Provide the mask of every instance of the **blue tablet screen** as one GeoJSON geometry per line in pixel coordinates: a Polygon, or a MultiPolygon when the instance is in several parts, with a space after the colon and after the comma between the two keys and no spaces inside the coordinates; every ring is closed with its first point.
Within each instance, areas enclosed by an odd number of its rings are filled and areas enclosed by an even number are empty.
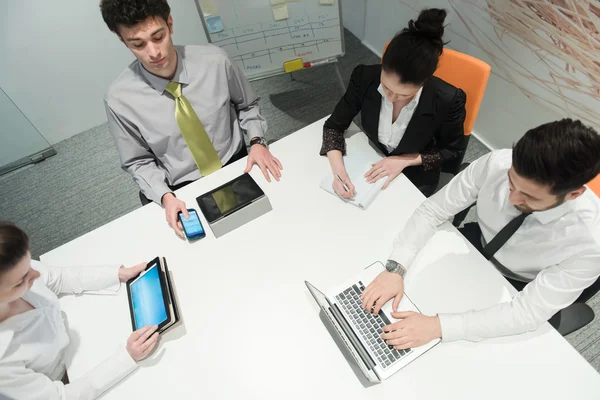
{"type": "Polygon", "coordinates": [[[167,312],[163,298],[159,276],[159,265],[154,265],[142,276],[132,283],[130,287],[135,321],[136,329],[140,329],[147,325],[158,325],[167,319],[167,312]]]}

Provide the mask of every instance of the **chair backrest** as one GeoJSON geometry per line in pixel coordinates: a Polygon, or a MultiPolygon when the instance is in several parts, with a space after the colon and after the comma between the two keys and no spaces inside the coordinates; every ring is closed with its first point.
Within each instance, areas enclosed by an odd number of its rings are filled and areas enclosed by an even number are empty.
{"type": "Polygon", "coordinates": [[[586,185],[599,197],[600,197],[600,175],[597,176],[586,185]]]}
{"type": "MultiPolygon", "coordinates": [[[[470,135],[472,131],[483,97],[491,69],[488,64],[474,57],[468,55],[448,48],[444,48],[438,67],[434,74],[437,77],[464,91],[467,95],[466,110],[466,116],[464,126],[464,131],[465,135],[470,135]]],[[[384,54],[388,47],[389,42],[385,44],[384,54]]]]}

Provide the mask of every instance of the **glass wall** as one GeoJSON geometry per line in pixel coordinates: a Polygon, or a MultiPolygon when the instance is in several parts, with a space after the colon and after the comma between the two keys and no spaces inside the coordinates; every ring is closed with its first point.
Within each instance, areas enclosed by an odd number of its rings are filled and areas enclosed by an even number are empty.
{"type": "Polygon", "coordinates": [[[41,161],[48,157],[56,154],[56,152],[27,118],[11,100],[0,87],[0,175],[4,174],[25,165],[32,163],[41,161]]]}

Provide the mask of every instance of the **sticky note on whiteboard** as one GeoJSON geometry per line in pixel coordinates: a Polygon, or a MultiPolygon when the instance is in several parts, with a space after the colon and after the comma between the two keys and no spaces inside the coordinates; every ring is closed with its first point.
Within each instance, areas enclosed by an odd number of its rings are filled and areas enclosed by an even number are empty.
{"type": "Polygon", "coordinates": [[[320,4],[325,5],[333,5],[335,4],[335,0],[320,0],[320,4]]]}
{"type": "Polygon", "coordinates": [[[225,29],[224,28],[223,22],[220,16],[212,16],[206,18],[206,23],[209,33],[216,33],[221,32],[225,29]]]}
{"type": "Polygon", "coordinates": [[[276,5],[280,4],[285,3],[286,0],[270,0],[271,5],[276,5]]]}
{"type": "Polygon", "coordinates": [[[280,4],[282,5],[273,6],[272,9],[273,9],[274,19],[277,21],[289,18],[288,9],[287,5],[285,4],[280,4]]]}
{"type": "Polygon", "coordinates": [[[212,15],[217,14],[218,11],[214,0],[199,0],[201,10],[204,15],[204,16],[208,16],[212,15]]]}

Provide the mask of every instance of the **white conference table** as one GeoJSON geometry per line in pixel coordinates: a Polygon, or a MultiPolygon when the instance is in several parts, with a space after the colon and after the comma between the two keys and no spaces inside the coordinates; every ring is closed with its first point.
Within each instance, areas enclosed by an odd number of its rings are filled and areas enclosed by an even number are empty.
{"type": "MultiPolygon", "coordinates": [[[[208,236],[194,244],[178,239],[166,224],[162,208],[154,204],[139,209],[42,256],[42,262],[61,266],[113,263],[135,264],[161,255],[167,258],[178,294],[184,325],[165,335],[152,359],[105,395],[106,399],[159,398],[250,399],[587,399],[600,398],[600,375],[547,323],[534,333],[473,343],[464,341],[440,344],[381,384],[369,385],[341,351],[319,316],[319,309],[306,288],[305,279],[323,290],[340,283],[375,261],[385,261],[391,250],[393,238],[424,198],[405,177],[401,176],[364,212],[319,189],[319,182],[329,169],[327,158],[318,156],[323,119],[273,144],[270,149],[284,164],[282,181],[268,184],[255,166],[251,173],[272,202],[273,211],[216,240],[203,220],[208,236]]],[[[509,299],[515,290],[449,223],[435,235],[413,265],[406,279],[406,291],[423,313],[455,312],[486,307],[509,299]]],[[[132,330],[125,288],[116,296],[83,295],[62,297],[61,305],[68,318],[72,343],[67,355],[68,374],[72,380],[82,376],[126,340],[132,330]]],[[[242,173],[247,160],[241,160],[178,191],[176,195],[198,210],[195,197],[242,173]]],[[[349,151],[373,151],[361,132],[348,139],[349,151]]]]}

